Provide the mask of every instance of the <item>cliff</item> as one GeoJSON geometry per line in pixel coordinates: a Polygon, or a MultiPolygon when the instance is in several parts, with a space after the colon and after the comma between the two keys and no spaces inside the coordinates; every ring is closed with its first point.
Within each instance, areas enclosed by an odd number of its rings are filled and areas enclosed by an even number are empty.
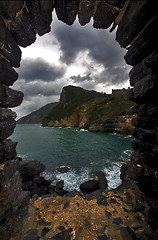
{"type": "Polygon", "coordinates": [[[36,111],[33,112],[21,118],[17,121],[17,124],[41,124],[44,118],[48,113],[50,111],[52,111],[50,110],[58,104],[56,103],[50,103],[46,105],[36,111]]]}
{"type": "Polygon", "coordinates": [[[52,109],[44,119],[41,126],[58,127],[76,127],[80,129],[86,129],[90,131],[97,131],[114,132],[124,134],[131,134],[132,128],[131,121],[134,116],[130,108],[135,104],[132,102],[128,101],[127,97],[128,93],[128,90],[113,90],[112,94],[99,93],[94,91],[90,91],[77,87],[72,86],[64,87],[61,94],[59,103],[52,109]]]}

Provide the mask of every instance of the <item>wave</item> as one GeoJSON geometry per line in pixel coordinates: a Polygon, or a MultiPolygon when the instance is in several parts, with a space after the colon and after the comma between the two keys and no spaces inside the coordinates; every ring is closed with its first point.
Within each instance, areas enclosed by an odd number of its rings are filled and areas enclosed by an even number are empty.
{"type": "Polygon", "coordinates": [[[87,132],[89,131],[85,129],[81,129],[78,131],[83,132],[87,132]]]}

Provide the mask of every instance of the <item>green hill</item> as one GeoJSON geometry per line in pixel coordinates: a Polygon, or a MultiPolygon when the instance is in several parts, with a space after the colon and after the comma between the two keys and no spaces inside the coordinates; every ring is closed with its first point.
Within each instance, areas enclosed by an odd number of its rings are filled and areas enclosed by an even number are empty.
{"type": "Polygon", "coordinates": [[[68,127],[74,127],[87,129],[90,131],[101,131],[116,132],[126,134],[130,134],[132,129],[131,121],[133,116],[130,109],[135,103],[128,101],[128,90],[123,89],[121,90],[113,90],[111,94],[99,93],[95,91],[89,91],[79,87],[68,86],[63,88],[60,98],[59,102],[45,117],[42,123],[43,126],[68,127]]]}
{"type": "Polygon", "coordinates": [[[29,114],[28,115],[21,118],[17,121],[17,124],[41,124],[44,118],[52,109],[53,108],[57,105],[56,101],[55,103],[50,103],[35,111],[29,114]]]}

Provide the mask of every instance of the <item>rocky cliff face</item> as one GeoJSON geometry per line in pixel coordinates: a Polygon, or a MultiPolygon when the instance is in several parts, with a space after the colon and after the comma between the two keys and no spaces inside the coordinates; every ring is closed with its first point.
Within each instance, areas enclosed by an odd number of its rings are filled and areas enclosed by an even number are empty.
{"type": "Polygon", "coordinates": [[[112,94],[103,94],[95,92],[90,93],[90,92],[81,88],[77,88],[72,86],[68,86],[63,89],[61,95],[59,104],[49,113],[46,117],[43,122],[43,126],[56,127],[76,127],[80,129],[86,129],[90,131],[113,132],[124,134],[131,134],[133,129],[132,124],[132,119],[134,115],[130,109],[130,107],[135,104],[127,100],[128,90],[113,90],[112,94]],[[83,104],[83,95],[85,100],[83,104]],[[82,97],[79,97],[81,93],[82,97]],[[61,116],[61,112],[64,113],[61,116]],[[88,95],[91,94],[91,96],[88,95]]]}
{"type": "MultiPolygon", "coordinates": [[[[58,19],[70,25],[75,21],[77,14],[81,25],[86,25],[93,17],[93,27],[105,29],[112,25],[111,32],[118,26],[116,33],[116,40],[122,47],[127,48],[127,52],[125,56],[125,62],[133,67],[130,73],[131,93],[131,100],[137,103],[137,117],[133,122],[135,129],[133,135],[134,139],[132,144],[133,152],[131,156],[131,161],[127,173],[128,177],[137,181],[139,187],[149,198],[148,202],[150,206],[148,222],[154,233],[153,237],[147,232],[141,235],[140,239],[157,239],[158,225],[158,209],[157,205],[158,195],[158,129],[158,106],[157,102],[158,78],[158,51],[157,47],[158,39],[157,29],[158,25],[158,10],[157,1],[143,0],[144,1],[120,0],[113,1],[109,0],[104,1],[62,0],[49,0],[45,1],[41,0],[0,0],[0,107],[2,114],[0,118],[0,161],[1,165],[0,185],[0,226],[0,239],[9,239],[14,235],[9,235],[8,227],[12,226],[11,217],[15,218],[15,209],[19,211],[22,201],[26,197],[25,193],[20,191],[21,181],[17,168],[16,162],[12,162],[16,159],[16,143],[12,142],[7,139],[12,133],[15,127],[15,113],[6,109],[20,105],[23,98],[23,94],[17,91],[13,90],[9,87],[17,80],[18,76],[13,67],[20,67],[21,53],[19,46],[26,47],[34,42],[36,38],[36,34],[42,35],[50,31],[50,24],[52,20],[52,12],[54,8],[56,12],[58,19]],[[7,171],[3,171],[6,166],[7,171]],[[15,167],[10,168],[11,164],[15,167]]],[[[142,215],[142,211],[137,217],[138,220],[142,215]]],[[[132,229],[138,228],[132,226],[132,229]]],[[[119,205],[117,204],[117,211],[119,205]]]]}

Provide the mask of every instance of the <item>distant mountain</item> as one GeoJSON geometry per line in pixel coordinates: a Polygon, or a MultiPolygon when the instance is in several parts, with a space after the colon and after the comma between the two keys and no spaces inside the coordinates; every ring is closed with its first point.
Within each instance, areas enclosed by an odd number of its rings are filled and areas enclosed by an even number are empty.
{"type": "Polygon", "coordinates": [[[131,122],[133,116],[132,112],[130,108],[135,104],[127,99],[128,91],[124,89],[120,90],[113,90],[111,94],[100,93],[95,91],[89,91],[79,87],[72,86],[64,87],[61,94],[59,103],[46,115],[42,122],[42,126],[46,126],[65,127],[74,127],[86,129],[90,131],[100,131],[115,132],[125,134],[130,134],[133,128],[131,122]]]}
{"type": "Polygon", "coordinates": [[[54,103],[50,103],[31,113],[21,118],[17,121],[17,124],[41,124],[44,118],[58,103],[56,102],[54,103]]]}

